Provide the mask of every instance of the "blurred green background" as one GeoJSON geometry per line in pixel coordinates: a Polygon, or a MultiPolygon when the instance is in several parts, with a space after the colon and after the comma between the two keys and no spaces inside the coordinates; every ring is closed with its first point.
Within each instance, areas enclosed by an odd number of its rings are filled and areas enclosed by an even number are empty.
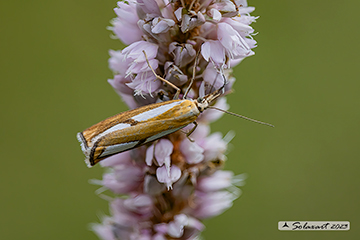
{"type": "MultiPolygon", "coordinates": [[[[360,85],[359,81],[360,1],[286,0],[271,1],[249,0],[249,4],[256,7],[255,15],[261,16],[253,26],[260,33],[256,37],[259,47],[255,49],[256,55],[246,60],[236,68],[235,93],[228,98],[232,111],[277,125],[273,129],[226,115],[211,127],[224,133],[233,129],[237,134],[225,168],[237,173],[249,173],[247,184],[242,188],[243,194],[234,204],[233,208],[220,216],[206,221],[205,239],[360,239],[359,182],[360,85]],[[351,230],[347,232],[281,232],[276,229],[278,220],[339,220],[351,222],[351,230]]],[[[89,184],[88,179],[101,178],[103,170],[98,166],[89,170],[84,164],[76,133],[103,119],[127,109],[106,81],[113,76],[107,65],[108,49],[121,49],[120,43],[109,38],[110,32],[105,29],[114,14],[115,1],[88,0],[84,1],[0,1],[1,55],[1,143],[2,165],[0,169],[1,184],[0,213],[0,239],[77,239],[96,240],[96,236],[88,230],[88,223],[98,222],[98,215],[108,212],[108,204],[94,193],[97,187],[89,184]]]]}

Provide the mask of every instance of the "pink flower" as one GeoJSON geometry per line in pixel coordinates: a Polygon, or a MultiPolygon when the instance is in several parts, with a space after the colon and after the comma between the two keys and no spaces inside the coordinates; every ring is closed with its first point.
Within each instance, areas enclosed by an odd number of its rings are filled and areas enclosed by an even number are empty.
{"type": "Polygon", "coordinates": [[[203,78],[204,80],[202,84],[207,84],[210,88],[217,89],[221,88],[224,84],[226,80],[224,78],[222,74],[222,73],[219,72],[213,64],[208,64],[208,65],[204,71],[203,74],[203,78]]]}
{"type": "Polygon", "coordinates": [[[227,148],[227,142],[225,142],[222,138],[222,134],[217,132],[212,134],[206,138],[206,140],[202,146],[204,150],[204,157],[206,161],[212,161],[218,159],[224,160],[224,154],[227,148]]]}
{"type": "Polygon", "coordinates": [[[194,218],[191,217],[184,214],[181,214],[174,216],[174,220],[166,224],[158,224],[154,227],[158,233],[158,235],[156,239],[168,239],[164,237],[166,234],[174,238],[179,238],[184,239],[184,234],[186,237],[185,239],[193,239],[192,237],[196,236],[204,229],[204,225],[199,221],[194,218]]]}
{"type": "Polygon", "coordinates": [[[138,191],[139,188],[141,188],[144,181],[145,171],[145,165],[137,164],[133,162],[130,156],[129,152],[125,152],[113,156],[108,158],[102,162],[102,166],[112,167],[114,172],[106,173],[103,176],[102,185],[115,193],[120,194],[127,194],[138,191]]]}
{"type": "Polygon", "coordinates": [[[166,32],[172,27],[176,24],[175,23],[174,21],[170,19],[166,19],[158,17],[156,18],[154,18],[152,22],[151,31],[152,33],[157,34],[166,32]]]}
{"type": "Polygon", "coordinates": [[[157,168],[156,173],[157,178],[160,183],[162,183],[166,184],[167,190],[172,189],[172,184],[178,180],[181,176],[181,170],[175,165],[173,165],[169,170],[164,166],[157,168]]]}
{"type": "Polygon", "coordinates": [[[198,181],[197,187],[200,191],[205,192],[211,192],[221,190],[231,186],[232,184],[232,179],[234,175],[233,172],[229,171],[222,171],[218,170],[220,171],[216,171],[213,175],[204,177],[200,177],[198,181]]]}
{"type": "Polygon", "coordinates": [[[147,93],[151,93],[150,94],[156,90],[161,86],[161,82],[158,80],[154,81],[154,77],[152,72],[150,71],[145,71],[147,72],[142,72],[137,74],[135,78],[129,83],[125,83],[129,88],[134,89],[134,94],[137,95],[142,95],[147,93]]]}
{"type": "Polygon", "coordinates": [[[191,142],[190,140],[185,138],[181,143],[180,148],[181,152],[182,152],[188,164],[196,164],[200,162],[204,159],[204,155],[203,154],[204,150],[195,142],[191,142]]]}
{"type": "Polygon", "coordinates": [[[137,12],[140,18],[146,18],[148,14],[149,15],[156,16],[161,16],[161,13],[158,5],[156,1],[154,0],[137,0],[137,12]]]}
{"type": "Polygon", "coordinates": [[[130,88],[126,85],[131,82],[131,81],[130,77],[125,77],[121,75],[116,75],[115,74],[114,79],[108,79],[108,83],[113,87],[116,92],[128,106],[132,109],[133,109],[139,106],[138,105],[135,99],[133,89],[130,88]]]}
{"type": "Polygon", "coordinates": [[[158,45],[144,41],[139,41],[134,43],[133,43],[124,49],[123,48],[122,53],[125,57],[130,63],[126,72],[126,74],[136,74],[141,73],[145,71],[150,71],[148,64],[147,64],[145,56],[143,52],[144,51],[146,52],[149,62],[153,69],[157,69],[158,65],[158,61],[155,57],[157,56],[158,46],[158,45]]]}
{"type": "Polygon", "coordinates": [[[141,40],[142,32],[137,26],[137,21],[138,23],[139,18],[136,13],[136,5],[135,1],[129,1],[127,3],[120,1],[118,3],[118,8],[113,9],[118,16],[112,21],[113,27],[109,29],[111,29],[121,41],[125,44],[130,44],[137,41],[141,40]]]}
{"type": "Polygon", "coordinates": [[[153,161],[159,166],[163,166],[165,163],[166,172],[167,170],[167,175],[170,175],[170,167],[171,163],[170,156],[173,151],[173,145],[170,140],[164,139],[160,139],[160,140],[148,148],[146,154],[146,158],[145,160],[147,165],[150,166],[152,165],[153,161]]]}
{"type": "Polygon", "coordinates": [[[249,56],[254,54],[250,49],[250,48],[245,39],[228,24],[224,22],[218,24],[217,38],[225,49],[226,53],[227,56],[232,59],[249,56]]]}
{"type": "Polygon", "coordinates": [[[111,57],[109,60],[109,66],[112,71],[117,73],[123,76],[125,76],[127,70],[131,62],[131,59],[126,57],[123,53],[122,51],[118,51],[110,50],[109,53],[111,57]]]}
{"type": "Polygon", "coordinates": [[[192,215],[199,219],[204,219],[218,215],[222,213],[226,210],[232,206],[232,203],[236,197],[231,193],[227,191],[218,191],[216,192],[207,192],[209,193],[197,192],[195,194],[195,204],[196,208],[192,209],[193,212],[192,215]]]}
{"type": "Polygon", "coordinates": [[[114,235],[112,224],[112,221],[110,217],[106,217],[102,220],[103,222],[103,224],[93,224],[92,226],[92,230],[96,233],[98,237],[104,240],[116,240],[116,238],[114,235]]]}
{"type": "Polygon", "coordinates": [[[213,8],[209,10],[208,9],[208,14],[214,21],[219,22],[221,20],[222,16],[222,14],[217,9],[213,8]]]}
{"type": "MultiPolygon", "coordinates": [[[[218,0],[214,1],[202,0],[193,2],[146,0],[119,1],[114,10],[117,16],[113,20],[110,28],[119,39],[128,46],[121,50],[110,50],[109,67],[115,76],[107,81],[131,110],[154,103],[172,100],[175,96],[176,90],[169,82],[175,85],[180,91],[180,98],[198,99],[221,89],[225,95],[230,92],[235,79],[232,75],[232,67],[238,64],[245,58],[254,54],[252,50],[256,45],[253,28],[249,25],[257,19],[249,14],[255,9],[247,6],[247,0],[218,0]],[[155,74],[167,80],[161,82],[155,74]]],[[[205,227],[200,220],[218,215],[233,205],[233,201],[241,194],[237,187],[244,183],[243,177],[234,175],[231,171],[220,170],[226,159],[225,154],[229,140],[220,133],[211,133],[210,124],[222,116],[223,112],[209,108],[197,118],[197,126],[191,134],[186,136],[194,128],[195,124],[190,124],[181,130],[165,136],[155,141],[105,159],[100,164],[107,169],[101,180],[95,181],[102,186],[98,191],[105,195],[107,189],[114,197],[108,197],[110,206],[110,216],[102,218],[102,223],[93,225],[92,229],[103,240],[140,240],[197,239],[205,227]]],[[[217,108],[225,110],[230,109],[224,96],[220,96],[212,105],[217,108]]],[[[171,121],[181,110],[163,121],[171,121]]],[[[143,132],[139,131],[135,136],[142,136],[143,132]]],[[[157,119],[155,114],[150,121],[157,119]]],[[[157,131],[155,127],[148,132],[157,131]]],[[[138,122],[129,122],[131,126],[138,122]]],[[[174,121],[177,126],[182,123],[174,121]]]]}
{"type": "MultiPolygon", "coordinates": [[[[179,13],[177,13],[179,21],[180,19],[181,21],[181,30],[184,34],[185,33],[205,23],[205,18],[203,14],[200,11],[196,13],[197,12],[192,11],[186,12],[186,10],[184,15],[184,11],[180,11],[183,13],[180,17],[179,13]]],[[[179,11],[181,8],[178,9],[178,10],[179,11]]]]}
{"type": "Polygon", "coordinates": [[[237,15],[238,14],[238,10],[237,10],[235,5],[233,1],[227,0],[224,0],[220,1],[215,1],[215,3],[210,6],[211,11],[212,10],[216,10],[224,17],[233,17],[237,15]]]}
{"type": "Polygon", "coordinates": [[[169,51],[174,57],[174,64],[178,66],[181,68],[185,66],[194,60],[196,55],[196,52],[191,44],[185,43],[187,44],[179,44],[175,42],[172,42],[169,46],[169,51]]]}
{"type": "Polygon", "coordinates": [[[188,80],[188,76],[183,73],[181,69],[172,62],[166,62],[164,68],[164,69],[166,73],[165,78],[176,85],[181,85],[185,84],[188,80]]]}
{"type": "Polygon", "coordinates": [[[212,40],[208,40],[208,41],[203,44],[202,43],[201,51],[202,55],[206,61],[210,61],[210,58],[217,66],[221,66],[225,61],[225,47],[224,49],[220,42],[221,41],[215,40],[217,41],[212,40]]]}

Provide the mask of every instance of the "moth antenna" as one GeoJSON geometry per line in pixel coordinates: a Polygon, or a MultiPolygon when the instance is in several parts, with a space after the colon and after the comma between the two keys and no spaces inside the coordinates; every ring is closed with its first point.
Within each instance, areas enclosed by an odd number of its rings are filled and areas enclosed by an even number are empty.
{"type": "Polygon", "coordinates": [[[193,67],[192,77],[190,81],[190,83],[184,94],[183,99],[185,99],[191,88],[196,76],[196,67],[198,62],[198,58],[199,56],[200,50],[199,50],[196,56],[195,61],[193,67]]]}
{"type": "MultiPolygon", "coordinates": [[[[213,64],[215,69],[216,69],[217,74],[220,74],[222,77],[224,81],[224,84],[216,91],[223,90],[224,90],[226,84],[228,83],[226,78],[224,74],[224,63],[220,68],[216,67],[216,65],[213,60],[209,59],[211,60],[213,64]]],[[[216,81],[216,76],[213,83],[211,86],[210,92],[211,92],[214,86],[216,81]]]]}
{"type": "Polygon", "coordinates": [[[221,86],[222,92],[223,94],[225,91],[225,85],[228,83],[226,78],[223,72],[221,72],[222,76],[224,80],[224,83],[222,87],[221,86]]]}
{"type": "MultiPolygon", "coordinates": [[[[210,60],[213,64],[215,70],[216,68],[216,72],[217,72],[215,76],[214,80],[209,91],[211,92],[209,93],[211,93],[214,87],[217,77],[220,72],[220,69],[217,68],[215,63],[211,58],[210,60]]],[[[224,76],[223,75],[224,81],[226,81],[224,76]]]]}
{"type": "Polygon", "coordinates": [[[208,108],[215,109],[228,114],[238,117],[251,121],[257,123],[265,125],[272,127],[276,127],[273,125],[268,123],[253,119],[234,113],[212,106],[208,106],[208,108]]]}
{"type": "Polygon", "coordinates": [[[157,79],[159,79],[159,80],[164,82],[172,87],[176,90],[176,92],[173,99],[178,99],[179,97],[180,92],[180,88],[179,88],[175,85],[167,80],[161,77],[157,74],[156,74],[154,70],[150,64],[146,53],[144,49],[143,52],[145,56],[146,60],[146,61],[149,67],[157,79]]]}

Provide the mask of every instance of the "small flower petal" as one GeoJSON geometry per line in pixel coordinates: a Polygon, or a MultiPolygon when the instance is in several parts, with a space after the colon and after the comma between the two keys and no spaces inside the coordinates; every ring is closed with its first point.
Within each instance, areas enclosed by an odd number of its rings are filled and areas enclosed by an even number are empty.
{"type": "Polygon", "coordinates": [[[198,180],[197,189],[204,192],[217,191],[231,186],[232,184],[232,179],[234,175],[233,172],[229,171],[223,171],[219,170],[210,176],[206,177],[202,177],[198,180]]]}
{"type": "Polygon", "coordinates": [[[151,166],[153,162],[154,156],[154,145],[152,145],[148,147],[146,151],[146,156],[145,161],[148,166],[151,166]]]}
{"type": "Polygon", "coordinates": [[[134,197],[130,198],[124,200],[124,206],[127,210],[138,213],[139,214],[146,214],[150,212],[153,206],[153,204],[152,200],[148,195],[142,194],[134,197]]]}
{"type": "Polygon", "coordinates": [[[180,68],[173,63],[168,61],[167,63],[166,61],[164,68],[166,73],[165,78],[166,79],[174,84],[178,86],[180,86],[184,84],[188,81],[188,76],[183,73],[180,68]]]}
{"type": "Polygon", "coordinates": [[[171,189],[172,189],[172,184],[178,180],[181,176],[181,171],[177,166],[173,165],[170,169],[170,175],[168,175],[168,172],[165,166],[164,166],[157,168],[156,173],[157,178],[159,182],[167,184],[166,185],[168,190],[171,189]]]}
{"type": "Polygon", "coordinates": [[[195,59],[196,53],[196,52],[191,44],[185,43],[187,44],[179,44],[175,42],[172,42],[169,46],[169,53],[171,53],[174,57],[174,61],[175,65],[179,66],[180,68],[185,66],[189,63],[195,59]]]}
{"type": "Polygon", "coordinates": [[[173,145],[170,140],[164,139],[160,139],[155,145],[155,157],[159,165],[160,166],[161,166],[168,161],[170,164],[170,156],[173,151],[173,145]]]}
{"type": "Polygon", "coordinates": [[[212,192],[204,194],[205,193],[196,192],[196,198],[197,200],[196,209],[194,209],[194,214],[197,218],[202,219],[203,219],[218,215],[225,211],[227,209],[231,207],[234,199],[234,195],[229,192],[225,191],[219,191],[217,192],[212,192]]]}
{"type": "Polygon", "coordinates": [[[125,56],[130,58],[137,63],[140,62],[146,62],[146,59],[144,54],[143,51],[145,51],[149,60],[154,58],[156,57],[159,46],[153,43],[152,43],[145,41],[139,41],[130,45],[124,49],[123,48],[122,52],[125,56]]]}
{"type": "Polygon", "coordinates": [[[152,33],[157,34],[167,32],[171,27],[175,25],[175,23],[174,21],[170,19],[166,19],[158,17],[159,18],[154,18],[152,22],[152,26],[151,29],[152,33]]]}
{"type": "Polygon", "coordinates": [[[180,238],[183,235],[184,231],[184,227],[188,225],[188,219],[186,215],[185,214],[182,214],[174,216],[174,221],[173,221],[168,224],[168,234],[172,237],[176,238],[180,238]]]}
{"type": "Polygon", "coordinates": [[[213,20],[217,21],[218,22],[221,20],[222,16],[221,14],[217,9],[213,8],[212,7],[208,13],[209,16],[213,18],[213,20]]]}
{"type": "Polygon", "coordinates": [[[218,24],[218,30],[217,35],[218,39],[224,47],[226,50],[227,54],[229,58],[233,59],[241,57],[245,57],[251,55],[252,53],[249,46],[246,42],[244,38],[240,36],[240,34],[233,29],[229,24],[223,22],[218,24]]]}
{"type": "Polygon", "coordinates": [[[111,70],[118,73],[122,75],[125,75],[126,72],[128,67],[131,62],[131,60],[126,58],[122,51],[118,51],[110,50],[109,53],[110,57],[108,61],[109,62],[109,66],[111,70]]]}
{"type": "Polygon", "coordinates": [[[128,1],[127,3],[120,1],[117,2],[118,8],[113,9],[118,16],[112,21],[113,27],[109,29],[111,29],[122,42],[127,45],[140,40],[143,34],[141,30],[137,27],[137,23],[139,18],[136,12],[136,4],[132,1],[128,1]]]}
{"type": "Polygon", "coordinates": [[[209,40],[202,44],[201,49],[201,53],[205,60],[208,61],[211,59],[214,62],[219,66],[221,66],[225,61],[225,50],[221,43],[219,41],[209,40]]]}
{"type": "Polygon", "coordinates": [[[145,175],[144,184],[144,192],[149,195],[154,196],[156,196],[160,194],[165,190],[165,186],[158,181],[155,176],[149,175],[145,175]]]}
{"type": "Polygon", "coordinates": [[[138,14],[141,18],[145,18],[147,14],[153,15],[156,16],[161,16],[161,13],[158,5],[155,0],[137,0],[137,12],[138,14]]]}
{"type": "Polygon", "coordinates": [[[190,164],[195,164],[200,162],[204,159],[204,155],[203,154],[204,150],[195,142],[190,142],[190,140],[186,138],[181,142],[180,149],[186,159],[186,162],[190,164]]]}
{"type": "MultiPolygon", "coordinates": [[[[104,240],[117,240],[113,233],[112,225],[108,224],[94,224],[92,227],[92,229],[96,234],[98,237],[104,240]]],[[[107,219],[102,220],[106,223],[111,219],[109,218],[105,218],[107,219]]]]}
{"type": "Polygon", "coordinates": [[[204,71],[203,74],[204,83],[207,83],[210,88],[210,90],[215,91],[213,90],[219,89],[223,86],[226,80],[221,73],[217,71],[217,70],[211,62],[204,71]]]}
{"type": "Polygon", "coordinates": [[[148,93],[150,94],[155,91],[159,89],[161,85],[161,83],[158,79],[157,81],[156,79],[151,71],[147,71],[149,72],[143,72],[137,75],[130,83],[126,83],[126,85],[130,88],[135,90],[135,95],[139,94],[148,93]]]}

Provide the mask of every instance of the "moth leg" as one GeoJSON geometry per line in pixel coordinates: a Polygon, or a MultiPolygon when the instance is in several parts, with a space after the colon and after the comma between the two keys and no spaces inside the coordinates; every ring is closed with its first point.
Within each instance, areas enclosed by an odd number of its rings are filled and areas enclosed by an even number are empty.
{"type": "Polygon", "coordinates": [[[189,137],[194,131],[198,125],[196,121],[193,122],[195,126],[187,133],[186,132],[186,137],[192,142],[194,142],[194,140],[189,137]]]}
{"type": "Polygon", "coordinates": [[[184,94],[183,100],[184,99],[186,99],[187,95],[189,92],[195,79],[196,75],[196,67],[198,63],[198,59],[200,51],[201,50],[199,50],[196,56],[193,67],[192,76],[191,80],[190,81],[189,85],[184,94]]]}
{"type": "Polygon", "coordinates": [[[144,56],[145,54],[146,61],[149,67],[157,79],[159,79],[159,80],[164,82],[172,87],[176,90],[176,92],[174,96],[174,99],[178,99],[179,97],[180,92],[180,88],[178,88],[178,87],[167,80],[163,78],[156,74],[154,70],[150,64],[145,51],[143,49],[144,56]]]}
{"type": "Polygon", "coordinates": [[[189,135],[191,135],[194,131],[198,125],[198,124],[195,120],[193,123],[195,126],[187,133],[187,137],[189,137],[189,135]]]}

